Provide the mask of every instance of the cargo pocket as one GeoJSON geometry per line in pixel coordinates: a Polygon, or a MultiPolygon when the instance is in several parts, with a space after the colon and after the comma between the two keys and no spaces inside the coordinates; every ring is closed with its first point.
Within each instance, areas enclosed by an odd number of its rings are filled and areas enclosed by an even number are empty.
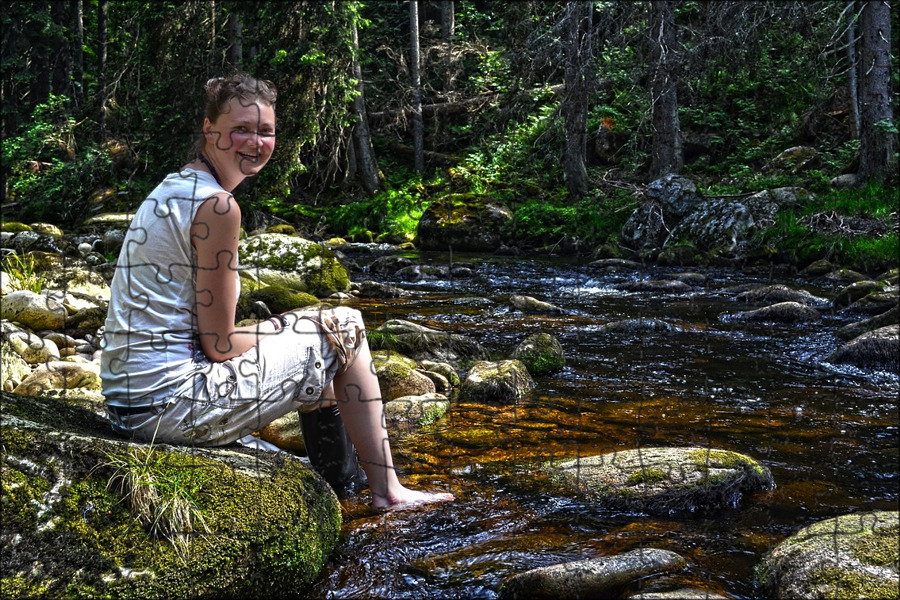
{"type": "Polygon", "coordinates": [[[297,383],[292,398],[295,402],[308,403],[317,401],[320,397],[328,380],[326,379],[325,365],[320,349],[315,346],[307,347],[305,359],[301,361],[300,367],[291,379],[297,383]]]}
{"type": "Polygon", "coordinates": [[[211,363],[204,374],[206,390],[205,398],[210,406],[227,409],[237,408],[245,404],[249,401],[256,401],[259,397],[259,367],[257,361],[244,357],[237,357],[221,363],[211,363]]]}

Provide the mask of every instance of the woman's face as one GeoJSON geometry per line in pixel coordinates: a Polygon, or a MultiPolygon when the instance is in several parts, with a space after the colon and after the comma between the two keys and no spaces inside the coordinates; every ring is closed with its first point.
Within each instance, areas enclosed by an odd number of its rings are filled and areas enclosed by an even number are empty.
{"type": "Polygon", "coordinates": [[[256,175],[271,157],[275,143],[275,115],[273,107],[261,102],[246,103],[239,98],[235,98],[230,101],[226,110],[218,116],[214,123],[206,119],[203,128],[206,138],[207,151],[216,153],[216,163],[222,176],[230,179],[248,177],[256,175]]]}

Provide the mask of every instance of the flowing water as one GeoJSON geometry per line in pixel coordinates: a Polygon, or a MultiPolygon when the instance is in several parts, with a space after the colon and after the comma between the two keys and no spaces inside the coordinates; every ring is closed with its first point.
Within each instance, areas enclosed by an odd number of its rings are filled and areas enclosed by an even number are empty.
{"type": "MultiPolygon", "coordinates": [[[[645,580],[632,589],[698,587],[736,598],[757,598],[753,568],[771,547],[811,522],[851,512],[898,508],[898,377],[882,372],[863,372],[826,363],[827,356],[843,342],[834,335],[839,326],[859,319],[825,308],[821,322],[796,325],[740,324],[719,316],[752,308],[735,300],[735,285],[781,283],[830,299],[838,289],[764,271],[698,270],[706,279],[690,293],[625,293],[612,286],[633,279],[666,279],[681,270],[606,271],[568,261],[431,255],[414,258],[424,263],[466,265],[476,273],[470,278],[411,283],[358,273],[354,280],[375,279],[417,292],[404,299],[359,301],[371,329],[390,319],[403,319],[476,338],[498,359],[507,357],[529,333],[547,332],[558,338],[567,352],[567,365],[561,373],[535,379],[539,386],[514,406],[453,402],[446,417],[421,431],[391,431],[395,458],[405,481],[421,488],[453,490],[458,500],[426,510],[373,515],[362,499],[344,500],[344,538],[309,595],[318,598],[496,598],[503,579],[530,568],[651,547],[673,550],[688,559],[688,569],[676,575],[645,580]],[[556,489],[540,467],[544,462],[641,447],[685,445],[738,451],[757,459],[774,473],[776,489],[744,497],[739,506],[712,514],[659,517],[606,511],[556,489]],[[599,331],[605,323],[635,317],[658,318],[680,326],[681,332],[612,335],[599,331]],[[510,294],[531,295],[566,309],[564,315],[527,315],[509,308],[510,294]]],[[[363,269],[371,257],[356,257],[363,269]]]]}

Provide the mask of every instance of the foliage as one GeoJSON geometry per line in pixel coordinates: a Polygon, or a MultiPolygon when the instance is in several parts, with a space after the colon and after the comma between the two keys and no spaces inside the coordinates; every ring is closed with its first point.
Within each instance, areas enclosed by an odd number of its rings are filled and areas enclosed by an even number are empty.
{"type": "Polygon", "coordinates": [[[107,182],[111,168],[110,157],[94,144],[88,144],[79,153],[75,133],[78,124],[67,110],[68,98],[51,95],[47,103],[36,106],[28,125],[21,135],[2,140],[2,160],[10,169],[10,199],[19,202],[21,219],[29,221],[53,221],[70,222],[84,213],[88,194],[107,182]]]}
{"type": "Polygon", "coordinates": [[[43,287],[44,279],[44,275],[35,272],[35,264],[33,255],[27,255],[23,256],[16,253],[11,253],[3,256],[2,267],[2,271],[6,272],[10,277],[10,287],[14,290],[25,290],[40,294],[43,287]]]}
{"type": "Polygon", "coordinates": [[[373,198],[360,200],[335,207],[329,211],[329,223],[337,234],[354,238],[367,236],[369,232],[379,232],[383,240],[408,241],[414,238],[419,219],[429,204],[424,187],[414,178],[403,189],[395,189],[388,184],[387,188],[378,192],[373,198]]]}

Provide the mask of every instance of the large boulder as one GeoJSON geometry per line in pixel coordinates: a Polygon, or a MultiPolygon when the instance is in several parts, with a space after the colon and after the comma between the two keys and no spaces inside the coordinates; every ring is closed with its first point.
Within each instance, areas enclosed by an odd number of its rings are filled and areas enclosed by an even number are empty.
{"type": "Polygon", "coordinates": [[[900,533],[900,513],[893,511],[879,511],[844,515],[820,521],[804,528],[779,544],[766,555],[758,568],[758,578],[767,598],[782,600],[808,598],[824,599],[839,598],[894,599],[900,597],[898,566],[900,555],[898,551],[898,537],[900,533]]]}
{"type": "Polygon", "coordinates": [[[217,598],[282,597],[300,593],[312,582],[338,542],[342,522],[339,501],[323,479],[291,455],[234,448],[206,449],[140,444],[113,435],[106,420],[69,402],[42,397],[37,399],[2,393],[2,513],[0,537],[4,557],[0,569],[0,585],[4,597],[217,598]]]}
{"type": "Polygon", "coordinates": [[[432,202],[419,220],[415,244],[422,250],[445,251],[449,249],[456,251],[493,252],[503,243],[501,232],[513,218],[513,213],[505,206],[489,197],[469,194],[452,194],[432,202]]]}
{"type": "Polygon", "coordinates": [[[347,292],[350,288],[349,277],[345,268],[331,250],[320,244],[305,239],[284,234],[272,233],[266,233],[250,237],[240,242],[239,249],[239,258],[242,268],[251,270],[261,282],[270,285],[279,284],[295,290],[321,296],[326,296],[335,292],[347,292]]]}
{"type": "Polygon", "coordinates": [[[4,296],[0,308],[2,318],[18,322],[33,330],[58,329],[62,327],[66,320],[67,312],[65,308],[57,302],[47,297],[28,290],[20,290],[4,296]]]}
{"type": "Polygon", "coordinates": [[[419,370],[416,361],[395,352],[377,350],[372,353],[373,359],[373,364],[384,400],[391,400],[405,396],[417,396],[436,393],[436,389],[434,381],[419,370]]]}
{"type": "Polygon", "coordinates": [[[666,515],[676,513],[708,513],[719,509],[736,507],[744,494],[773,488],[774,483],[771,471],[750,457],[731,451],[689,447],[654,447],[636,449],[579,458],[563,462],[551,467],[563,487],[582,493],[607,509],[640,512],[653,515],[666,515]]]}

